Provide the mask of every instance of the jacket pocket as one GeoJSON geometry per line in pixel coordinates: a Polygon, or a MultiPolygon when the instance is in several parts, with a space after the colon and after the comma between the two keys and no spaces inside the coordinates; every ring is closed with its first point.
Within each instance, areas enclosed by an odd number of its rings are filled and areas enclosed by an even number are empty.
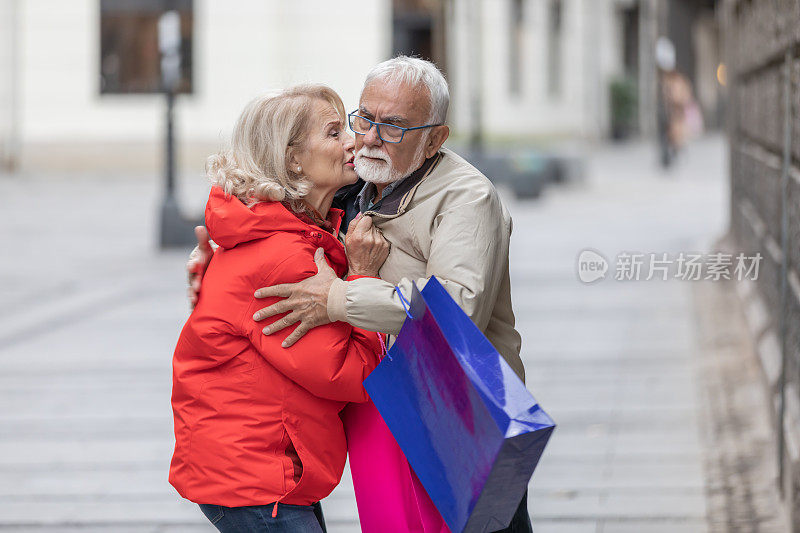
{"type": "Polygon", "coordinates": [[[285,495],[293,491],[299,484],[302,478],[304,469],[303,464],[295,447],[291,437],[284,424],[283,430],[284,458],[284,493],[285,495]]]}

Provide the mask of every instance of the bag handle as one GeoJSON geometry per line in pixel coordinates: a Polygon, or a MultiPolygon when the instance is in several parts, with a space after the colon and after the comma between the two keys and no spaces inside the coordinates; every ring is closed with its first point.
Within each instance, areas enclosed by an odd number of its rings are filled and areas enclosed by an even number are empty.
{"type": "MultiPolygon", "coordinates": [[[[394,289],[397,293],[400,299],[402,305],[406,314],[410,319],[414,319],[409,310],[410,304],[405,298],[402,294],[398,286],[395,286],[394,289]]],[[[391,361],[393,360],[391,355],[384,342],[382,335],[378,332],[378,336],[382,346],[383,354],[391,361]]]]}
{"type": "Polygon", "coordinates": [[[381,361],[384,357],[388,357],[390,361],[393,361],[392,357],[389,353],[382,333],[378,332],[376,333],[377,335],[382,348],[381,357],[381,361]]]}
{"type": "Polygon", "coordinates": [[[413,320],[414,318],[409,311],[410,305],[410,304],[405,298],[402,294],[398,286],[396,284],[394,288],[394,289],[397,293],[403,306],[405,312],[408,317],[413,320]]]}

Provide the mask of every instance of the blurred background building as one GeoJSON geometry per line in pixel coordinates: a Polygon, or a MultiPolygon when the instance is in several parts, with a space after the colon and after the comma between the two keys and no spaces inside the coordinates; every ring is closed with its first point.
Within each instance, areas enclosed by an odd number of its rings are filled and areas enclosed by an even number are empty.
{"type": "Polygon", "coordinates": [[[6,168],[102,168],[121,165],[150,170],[158,168],[164,102],[160,90],[157,19],[165,9],[177,9],[181,14],[183,64],[176,121],[182,163],[193,169],[201,168],[205,156],[225,138],[244,103],[258,92],[311,80],[329,84],[342,94],[347,106],[355,106],[363,76],[372,65],[399,52],[433,59],[449,76],[453,97],[451,116],[456,138],[545,142],[567,138],[594,139],[656,134],[657,76],[654,49],[657,38],[665,34],[675,43],[677,68],[692,81],[707,124],[718,124],[720,105],[718,26],[713,0],[397,0],[320,2],[305,0],[291,2],[244,0],[221,3],[208,0],[78,0],[67,3],[54,0],[0,0],[0,158],[6,168]]]}
{"type": "Polygon", "coordinates": [[[204,158],[222,142],[245,103],[257,94],[289,84],[312,81],[329,84],[338,90],[348,105],[354,105],[367,69],[390,54],[391,28],[388,2],[239,1],[83,0],[73,2],[1,0],[0,5],[0,34],[2,38],[0,109],[14,112],[0,112],[0,140],[6,165],[17,163],[24,169],[128,167],[157,170],[163,137],[164,100],[161,95],[157,21],[163,11],[173,8],[180,12],[183,43],[182,79],[176,117],[181,159],[192,168],[202,168],[204,158]]]}

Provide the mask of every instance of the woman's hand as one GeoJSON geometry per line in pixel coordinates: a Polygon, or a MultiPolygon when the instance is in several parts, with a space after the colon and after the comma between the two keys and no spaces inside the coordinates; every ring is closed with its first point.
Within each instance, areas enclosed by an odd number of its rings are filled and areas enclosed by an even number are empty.
{"type": "Polygon", "coordinates": [[[204,226],[196,226],[195,233],[199,245],[192,251],[186,266],[188,286],[187,293],[190,305],[192,309],[196,306],[201,288],[202,279],[213,254],[213,250],[209,240],[208,232],[204,226]]]}
{"type": "Polygon", "coordinates": [[[385,239],[379,229],[372,225],[372,217],[359,215],[350,223],[345,239],[345,245],[349,267],[348,276],[355,275],[377,277],[380,268],[388,256],[391,245],[385,239]]]}

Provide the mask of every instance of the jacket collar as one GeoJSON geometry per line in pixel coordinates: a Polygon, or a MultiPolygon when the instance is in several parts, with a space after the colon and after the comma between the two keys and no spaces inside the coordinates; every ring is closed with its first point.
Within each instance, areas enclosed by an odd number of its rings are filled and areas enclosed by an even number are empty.
{"type": "Polygon", "coordinates": [[[297,212],[293,210],[290,202],[286,201],[281,202],[284,207],[301,221],[310,225],[319,227],[324,230],[335,235],[339,233],[342,221],[344,215],[344,211],[336,208],[331,207],[327,217],[323,217],[316,209],[307,202],[301,200],[302,205],[306,208],[307,212],[297,212]]]}
{"type": "MultiPolygon", "coordinates": [[[[431,172],[436,167],[442,156],[442,152],[438,152],[431,157],[425,160],[421,166],[407,177],[401,180],[393,190],[374,205],[372,209],[365,211],[364,214],[376,216],[383,218],[393,218],[402,214],[411,200],[415,191],[421,183],[431,172]]],[[[369,187],[374,187],[372,183],[367,183],[364,187],[364,192],[369,194],[369,187]]]]}
{"type": "Polygon", "coordinates": [[[211,189],[205,212],[205,221],[211,238],[224,249],[230,249],[240,244],[268,237],[280,232],[285,232],[299,234],[306,240],[312,243],[315,248],[322,247],[336,272],[341,276],[347,271],[347,261],[343,245],[337,238],[343,215],[341,210],[331,208],[327,219],[331,226],[333,233],[324,230],[317,225],[307,216],[297,214],[278,201],[261,201],[248,206],[237,198],[226,194],[223,190],[216,186],[211,189]]]}

